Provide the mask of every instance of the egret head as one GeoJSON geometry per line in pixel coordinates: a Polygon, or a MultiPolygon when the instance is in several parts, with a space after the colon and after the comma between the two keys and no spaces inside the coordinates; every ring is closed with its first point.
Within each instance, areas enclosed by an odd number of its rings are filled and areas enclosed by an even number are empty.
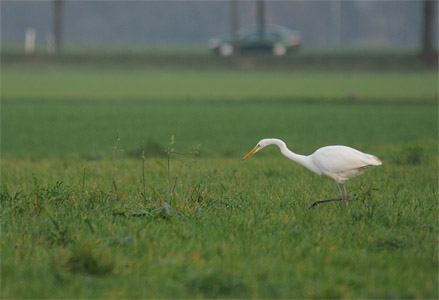
{"type": "Polygon", "coordinates": [[[258,142],[258,144],[241,160],[244,160],[251,156],[265,147],[272,144],[274,139],[263,139],[258,142]]]}

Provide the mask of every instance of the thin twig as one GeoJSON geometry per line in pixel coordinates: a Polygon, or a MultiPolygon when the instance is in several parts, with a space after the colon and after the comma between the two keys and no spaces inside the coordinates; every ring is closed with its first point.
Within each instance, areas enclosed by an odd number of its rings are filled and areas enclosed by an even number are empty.
{"type": "Polygon", "coordinates": [[[83,173],[83,179],[82,186],[81,197],[82,202],[83,200],[84,191],[85,183],[85,179],[86,169],[84,166],[83,173]]]}

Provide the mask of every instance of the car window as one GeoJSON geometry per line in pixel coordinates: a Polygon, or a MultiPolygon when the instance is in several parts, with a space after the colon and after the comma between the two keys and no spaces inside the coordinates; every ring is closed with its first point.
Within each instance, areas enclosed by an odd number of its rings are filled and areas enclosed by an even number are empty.
{"type": "Polygon", "coordinates": [[[251,33],[246,35],[241,39],[244,41],[255,41],[259,40],[259,34],[257,33],[251,33]]]}
{"type": "Polygon", "coordinates": [[[271,41],[277,41],[281,39],[282,39],[282,38],[281,34],[280,34],[276,32],[267,32],[265,36],[265,39],[271,41]]]}

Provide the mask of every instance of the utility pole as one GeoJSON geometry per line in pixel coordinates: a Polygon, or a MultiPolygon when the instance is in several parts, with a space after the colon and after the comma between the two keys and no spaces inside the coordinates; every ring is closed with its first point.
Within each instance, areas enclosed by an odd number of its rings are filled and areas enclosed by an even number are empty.
{"type": "Polygon", "coordinates": [[[423,0],[423,21],[422,46],[421,55],[424,59],[428,60],[432,59],[435,54],[436,56],[435,50],[433,33],[434,35],[434,15],[435,1],[427,0],[423,0]]]}
{"type": "Polygon", "coordinates": [[[332,28],[331,28],[333,35],[333,41],[332,41],[336,47],[340,47],[341,37],[341,0],[333,0],[331,4],[332,22],[332,28]]]}
{"type": "Polygon", "coordinates": [[[265,11],[265,4],[264,0],[257,0],[256,5],[257,9],[256,16],[258,29],[260,34],[263,35],[264,33],[264,29],[266,24],[265,11]]]}
{"type": "Polygon", "coordinates": [[[62,10],[63,8],[63,0],[54,0],[54,27],[55,47],[55,52],[60,52],[62,48],[62,40],[63,20],[62,10]]]}
{"type": "Polygon", "coordinates": [[[240,53],[239,48],[239,38],[238,34],[239,24],[239,7],[238,0],[230,0],[230,28],[232,40],[233,54],[238,58],[240,53]]]}

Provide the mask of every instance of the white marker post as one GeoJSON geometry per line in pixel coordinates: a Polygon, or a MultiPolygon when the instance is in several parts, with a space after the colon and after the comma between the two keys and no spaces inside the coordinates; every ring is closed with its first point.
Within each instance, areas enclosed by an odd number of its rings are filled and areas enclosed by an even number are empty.
{"type": "Polygon", "coordinates": [[[36,32],[34,28],[28,28],[25,33],[25,41],[24,50],[26,54],[30,55],[34,53],[35,51],[36,32]]]}

